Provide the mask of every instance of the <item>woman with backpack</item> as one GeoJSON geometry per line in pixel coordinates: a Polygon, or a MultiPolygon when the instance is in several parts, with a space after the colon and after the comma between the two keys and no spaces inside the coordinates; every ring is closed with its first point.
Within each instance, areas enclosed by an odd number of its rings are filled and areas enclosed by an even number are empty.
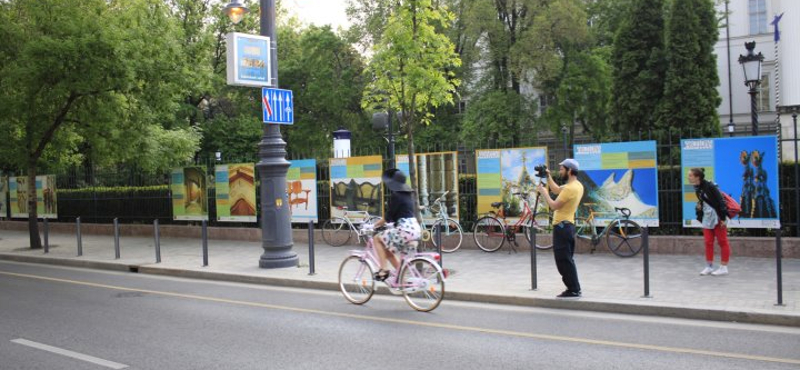
{"type": "Polygon", "coordinates": [[[691,168],[688,174],[688,180],[695,188],[698,200],[696,208],[697,220],[702,223],[706,252],[707,265],[699,274],[705,276],[710,274],[714,276],[727,275],[728,271],[727,267],[730,256],[730,246],[727,235],[727,228],[728,212],[726,203],[720,191],[715,184],[705,180],[704,168],[691,168]],[[714,251],[714,242],[716,238],[721,250],[721,265],[717,270],[713,269],[714,251]]]}

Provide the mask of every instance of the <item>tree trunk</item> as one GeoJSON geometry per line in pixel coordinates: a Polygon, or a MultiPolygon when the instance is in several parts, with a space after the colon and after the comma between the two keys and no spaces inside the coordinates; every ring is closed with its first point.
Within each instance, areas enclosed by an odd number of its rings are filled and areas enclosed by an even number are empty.
{"type": "Polygon", "coordinates": [[[27,191],[28,213],[30,248],[33,249],[42,249],[42,244],[39,233],[38,226],[37,204],[36,183],[36,177],[37,171],[36,160],[30,160],[28,166],[28,177],[27,191]]]}
{"type": "Polygon", "coordinates": [[[422,222],[417,184],[417,180],[415,154],[413,136],[413,127],[414,117],[404,114],[404,117],[408,117],[408,121],[406,123],[408,138],[408,145],[409,176],[412,188],[412,196],[414,204],[414,212],[415,216],[420,223],[422,222]]]}

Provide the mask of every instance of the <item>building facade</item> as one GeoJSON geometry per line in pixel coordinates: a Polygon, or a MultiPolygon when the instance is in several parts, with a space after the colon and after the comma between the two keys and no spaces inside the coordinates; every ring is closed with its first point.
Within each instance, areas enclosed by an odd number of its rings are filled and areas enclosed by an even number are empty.
{"type": "MultiPolygon", "coordinates": [[[[761,80],[756,101],[760,133],[774,133],[781,125],[781,132],[784,139],[794,138],[794,127],[792,113],[800,111],[800,0],[726,0],[718,3],[717,8],[720,14],[724,14],[727,1],[727,27],[720,28],[720,37],[715,47],[720,81],[719,91],[722,101],[718,109],[723,131],[728,132],[729,123],[733,122],[737,132],[751,132],[751,104],[749,90],[745,83],[743,70],[738,61],[739,56],[747,54],[744,42],[756,41],[755,53],[761,52],[764,56],[761,72],[761,80]],[[770,24],[776,15],[783,14],[780,24],[780,41],[776,43],[774,39],[774,27],[770,24]]],[[[783,160],[794,160],[794,142],[783,141],[783,160]]]]}

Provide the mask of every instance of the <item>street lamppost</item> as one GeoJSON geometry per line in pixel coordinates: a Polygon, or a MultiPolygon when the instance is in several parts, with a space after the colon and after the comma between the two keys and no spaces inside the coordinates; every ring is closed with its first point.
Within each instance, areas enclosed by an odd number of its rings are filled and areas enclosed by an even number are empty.
{"type": "MultiPolygon", "coordinates": [[[[275,124],[265,124],[264,134],[259,145],[259,162],[255,165],[259,173],[260,183],[262,246],[264,253],[260,256],[259,264],[260,268],[277,268],[298,266],[298,255],[292,250],[293,243],[291,225],[291,217],[288,206],[288,197],[286,187],[286,175],[291,164],[286,159],[286,143],[282,138],[279,125],[275,124]]],[[[270,50],[272,86],[278,87],[277,38],[275,23],[275,0],[260,0],[260,35],[270,37],[270,50]]],[[[234,24],[238,23],[249,10],[237,0],[232,0],[223,10],[234,24]]]]}
{"type": "Polygon", "coordinates": [[[388,145],[387,150],[388,158],[390,162],[390,168],[396,168],[395,157],[395,139],[392,118],[393,113],[391,109],[386,112],[382,112],[374,113],[372,121],[374,130],[387,130],[387,135],[386,139],[388,145]]]}
{"type": "Polygon", "coordinates": [[[566,124],[562,124],[561,129],[563,137],[564,144],[564,158],[568,158],[569,157],[568,150],[568,129],[566,124]]]}
{"type": "Polygon", "coordinates": [[[747,55],[740,55],[738,60],[743,68],[745,80],[745,85],[749,87],[749,93],[751,96],[751,114],[752,132],[753,136],[758,135],[758,115],[756,102],[757,88],[759,86],[761,79],[761,65],[764,57],[761,53],[755,54],[754,49],[757,42],[754,41],[750,42],[745,42],[745,46],[748,52],[747,55]]]}
{"type": "Polygon", "coordinates": [[[727,130],[729,134],[730,138],[734,136],[735,129],[735,125],[732,121],[727,124],[727,130]]]}

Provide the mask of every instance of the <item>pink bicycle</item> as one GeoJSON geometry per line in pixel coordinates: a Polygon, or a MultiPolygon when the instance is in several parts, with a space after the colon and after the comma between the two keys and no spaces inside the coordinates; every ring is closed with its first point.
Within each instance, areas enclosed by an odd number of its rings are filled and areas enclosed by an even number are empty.
{"type": "MultiPolygon", "coordinates": [[[[401,256],[399,274],[393,269],[390,275],[384,282],[392,294],[398,295],[402,294],[409,305],[417,311],[427,312],[437,308],[443,299],[445,290],[444,285],[445,273],[436,261],[440,259],[439,254],[434,252],[416,252],[416,246],[412,246],[407,253],[401,256]]],[[[340,289],[344,296],[349,302],[359,305],[369,302],[375,291],[375,281],[374,274],[379,268],[379,260],[373,244],[373,237],[375,232],[371,225],[367,224],[360,228],[358,232],[367,241],[364,250],[352,250],[349,256],[340,265],[338,280],[340,289]]]]}

